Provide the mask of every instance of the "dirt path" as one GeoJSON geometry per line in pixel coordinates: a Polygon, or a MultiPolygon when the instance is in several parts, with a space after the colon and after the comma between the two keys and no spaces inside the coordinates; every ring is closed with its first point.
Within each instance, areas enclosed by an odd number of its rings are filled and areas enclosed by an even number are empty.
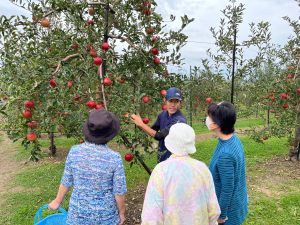
{"type": "Polygon", "coordinates": [[[8,185],[8,184],[15,175],[18,172],[24,167],[24,163],[19,161],[16,161],[15,156],[17,151],[18,151],[17,147],[15,147],[8,137],[2,133],[1,132],[0,137],[2,141],[0,141],[0,207],[1,207],[5,200],[4,195],[5,193],[14,191],[8,185]]]}
{"type": "MultiPolygon", "coordinates": [[[[214,138],[217,138],[216,134],[212,132],[209,133],[199,134],[196,135],[196,142],[203,141],[214,138]]],[[[245,134],[245,130],[248,128],[244,128],[242,129],[237,129],[235,133],[239,135],[240,136],[244,135],[245,134]]]]}

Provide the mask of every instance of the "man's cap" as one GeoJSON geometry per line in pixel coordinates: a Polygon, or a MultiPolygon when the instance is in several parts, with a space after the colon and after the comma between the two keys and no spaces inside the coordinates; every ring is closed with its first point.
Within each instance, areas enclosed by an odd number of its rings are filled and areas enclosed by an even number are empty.
{"type": "Polygon", "coordinates": [[[182,95],[181,91],[177,88],[176,87],[172,87],[168,89],[166,95],[166,97],[165,97],[167,101],[168,101],[172,99],[177,99],[181,101],[182,101],[182,95]]]}

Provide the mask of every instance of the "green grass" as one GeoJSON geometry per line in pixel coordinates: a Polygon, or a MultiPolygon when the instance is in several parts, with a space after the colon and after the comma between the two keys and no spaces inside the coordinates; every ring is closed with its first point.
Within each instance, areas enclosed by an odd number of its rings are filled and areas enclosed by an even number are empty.
{"type": "MultiPolygon", "coordinates": [[[[64,167],[63,163],[50,164],[46,164],[38,163],[25,170],[17,175],[15,181],[10,185],[13,187],[21,187],[21,191],[9,194],[7,197],[7,202],[4,211],[9,212],[9,214],[3,214],[0,220],[0,224],[30,225],[34,223],[33,222],[34,215],[38,208],[44,204],[49,202],[51,199],[55,198],[56,193],[62,173],[64,167]]],[[[63,207],[67,208],[68,200],[63,203],[63,207]]],[[[66,199],[69,199],[71,193],[69,193],[66,199]]]]}
{"type": "MultiPolygon", "coordinates": [[[[242,223],[245,225],[300,225],[300,180],[293,180],[283,185],[285,193],[278,197],[270,197],[260,192],[255,192],[247,188],[250,195],[249,213],[246,222],[242,223]]],[[[247,165],[247,176],[254,177],[261,176],[269,171],[262,171],[257,169],[257,163],[262,162],[275,156],[285,155],[287,152],[287,139],[283,139],[273,138],[262,144],[257,143],[246,137],[242,137],[241,140],[244,146],[247,165]]],[[[214,147],[216,146],[217,140],[214,139],[203,142],[197,144],[197,152],[192,156],[208,164],[212,155],[214,147]]]]}
{"type": "Polygon", "coordinates": [[[276,225],[300,225],[300,193],[298,188],[298,192],[288,192],[278,198],[271,198],[264,195],[260,193],[255,193],[255,199],[251,201],[251,198],[250,200],[249,213],[244,225],[265,225],[269,224],[276,225]]]}
{"type": "MultiPolygon", "coordinates": [[[[32,224],[34,214],[39,207],[48,202],[55,197],[64,166],[63,162],[50,163],[46,161],[31,165],[19,173],[11,184],[11,187],[20,187],[20,190],[6,195],[7,201],[5,208],[0,209],[0,224],[5,224],[23,225],[32,224]]],[[[299,220],[300,206],[300,180],[291,180],[289,184],[293,188],[280,197],[269,197],[260,192],[256,192],[249,189],[250,197],[250,211],[247,220],[244,224],[250,225],[263,225],[267,224],[278,225],[291,225],[300,224],[299,220]]],[[[247,137],[242,137],[241,140],[245,148],[245,152],[247,164],[247,175],[255,177],[267,172],[256,170],[258,163],[278,155],[285,155],[287,152],[287,139],[270,138],[263,144],[257,143],[247,137]]],[[[124,162],[126,176],[129,190],[142,183],[146,184],[149,177],[142,167],[135,164],[130,168],[129,162],[124,162]]],[[[212,155],[217,142],[216,138],[196,144],[197,152],[192,156],[208,164],[212,155]]],[[[69,148],[74,142],[74,140],[62,138],[56,142],[57,148],[69,148]]],[[[153,154],[146,159],[146,164],[152,168],[156,165],[156,154],[153,154]]],[[[41,144],[47,148],[48,144],[46,140],[41,144]]],[[[67,208],[68,201],[64,201],[63,207],[67,208]]],[[[124,155],[126,151],[122,150],[120,154],[124,155]]]]}
{"type": "MultiPolygon", "coordinates": [[[[244,147],[247,164],[248,167],[255,167],[256,163],[261,162],[269,158],[276,156],[283,155],[287,153],[287,139],[272,138],[264,143],[258,143],[253,140],[246,137],[241,137],[241,140],[244,147]]],[[[202,142],[196,144],[197,152],[192,156],[195,158],[204,162],[208,165],[212,156],[214,148],[215,148],[217,143],[217,139],[211,139],[206,141],[202,142]]]]}
{"type": "MultiPolygon", "coordinates": [[[[259,118],[242,118],[237,120],[235,127],[237,129],[249,127],[258,126],[265,124],[264,120],[263,120],[259,118]]],[[[198,121],[194,123],[193,122],[193,127],[195,131],[196,135],[197,134],[209,133],[209,132],[204,122],[198,121]]]]}
{"type": "Polygon", "coordinates": [[[243,119],[238,119],[235,125],[235,126],[237,129],[242,128],[257,126],[264,125],[265,123],[265,121],[263,119],[259,118],[241,118],[243,119]]]}
{"type": "MultiPolygon", "coordinates": [[[[77,144],[78,144],[78,140],[77,140],[73,138],[60,137],[56,137],[55,139],[55,143],[56,147],[60,149],[59,152],[62,149],[67,150],[65,149],[70,149],[71,146],[77,144]]],[[[23,148],[23,146],[21,146],[21,142],[19,141],[16,142],[16,143],[20,150],[16,156],[17,161],[29,159],[30,155],[30,151],[23,148]]],[[[46,139],[40,139],[39,142],[41,144],[41,148],[45,151],[49,148],[50,144],[50,140],[48,138],[46,139]]],[[[46,154],[41,154],[44,156],[46,156],[46,154]]]]}
{"type": "MultiPolygon", "coordinates": [[[[20,225],[33,224],[34,215],[39,207],[55,198],[64,167],[64,162],[59,162],[51,163],[44,161],[37,163],[33,163],[23,171],[18,174],[13,182],[10,184],[11,188],[16,187],[20,187],[21,191],[11,193],[5,196],[7,200],[5,209],[0,209],[0,224],[11,225],[9,224],[20,225]]],[[[148,182],[149,176],[139,164],[133,164],[132,168],[128,162],[124,161],[125,172],[127,179],[127,185],[128,189],[134,188],[138,184],[148,182]]],[[[72,145],[77,144],[77,141],[73,139],[62,138],[55,138],[55,144],[59,151],[69,149],[72,145]]],[[[19,147],[20,151],[17,156],[17,160],[23,160],[29,157],[30,152],[23,149],[19,142],[14,143],[19,147]]],[[[156,161],[156,154],[152,154],[146,158],[147,165],[152,168],[154,168],[156,161]]],[[[40,141],[42,148],[48,149],[49,144],[49,140],[45,139],[40,141]]],[[[70,192],[62,206],[67,209],[70,192]]],[[[121,152],[122,158],[127,152],[123,150],[121,152]]]]}

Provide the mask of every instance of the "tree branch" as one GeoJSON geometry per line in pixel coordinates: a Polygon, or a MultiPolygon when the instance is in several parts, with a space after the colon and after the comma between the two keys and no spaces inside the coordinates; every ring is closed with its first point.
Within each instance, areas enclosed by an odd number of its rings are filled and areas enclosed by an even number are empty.
{"type": "Polygon", "coordinates": [[[294,80],[295,80],[299,69],[300,63],[300,57],[299,60],[297,64],[296,70],[294,76],[294,80]]]}
{"type": "Polygon", "coordinates": [[[81,56],[79,55],[81,54],[78,53],[70,55],[59,61],[57,66],[55,70],[52,75],[53,76],[57,73],[58,73],[61,67],[61,63],[64,62],[65,62],[76,57],[81,56]]]}
{"type": "Polygon", "coordinates": [[[130,40],[127,38],[123,36],[120,35],[116,36],[118,35],[108,34],[109,39],[110,38],[114,38],[122,40],[126,42],[132,47],[138,50],[142,50],[140,48],[132,43],[131,40],[130,40]]]}

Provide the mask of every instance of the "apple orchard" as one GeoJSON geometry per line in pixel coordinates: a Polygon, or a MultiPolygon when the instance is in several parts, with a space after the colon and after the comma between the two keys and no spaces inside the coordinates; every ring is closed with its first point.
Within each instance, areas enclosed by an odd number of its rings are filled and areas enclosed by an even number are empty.
{"type": "MultiPolygon", "coordinates": [[[[156,3],[152,1],[116,1],[111,4],[94,1],[89,4],[84,1],[51,0],[44,3],[13,1],[32,13],[32,18],[22,17],[1,18],[1,37],[4,41],[4,46],[1,57],[4,66],[1,69],[1,82],[5,83],[1,88],[1,94],[7,98],[7,103],[5,107],[5,127],[8,131],[9,136],[14,139],[23,139],[23,145],[32,149],[32,159],[37,160],[40,152],[39,138],[44,132],[53,138],[53,133],[58,132],[69,137],[77,137],[79,141],[82,137],[81,127],[87,116],[89,110],[105,107],[116,114],[121,120],[121,136],[126,139],[125,143],[133,152],[140,144],[147,150],[152,141],[144,134],[134,129],[128,118],[128,113],[138,113],[142,115],[145,123],[149,123],[149,116],[164,108],[162,99],[165,94],[165,89],[172,85],[177,85],[179,81],[176,76],[168,75],[167,64],[181,64],[181,56],[179,51],[188,37],[181,32],[192,21],[186,16],[181,17],[182,25],[178,31],[164,29],[162,17],[155,12],[156,3]]],[[[51,152],[55,154],[55,146],[52,146],[51,152]]]]}
{"type": "MultiPolygon", "coordinates": [[[[221,23],[220,30],[211,29],[216,40],[217,52],[208,51],[209,59],[203,59],[199,67],[195,67],[188,76],[170,73],[167,68],[171,65],[182,65],[181,49],[186,43],[188,37],[183,33],[186,26],[194,20],[185,15],[181,17],[181,27],[177,30],[169,29],[170,22],[179,19],[171,15],[167,23],[155,10],[157,5],[154,0],[104,1],[53,0],[36,2],[15,0],[11,1],[32,13],[31,19],[24,16],[0,17],[0,33],[3,46],[1,50],[0,89],[1,98],[7,103],[0,109],[4,122],[1,126],[13,140],[22,140],[22,144],[31,151],[31,160],[39,160],[41,146],[38,140],[46,134],[51,140],[50,153],[55,154],[55,146],[54,133],[77,138],[78,142],[82,141],[82,125],[91,109],[106,108],[116,114],[121,122],[121,132],[116,141],[125,144],[128,152],[124,160],[136,162],[136,156],[142,158],[142,154],[152,152],[152,139],[131,124],[129,117],[131,113],[141,114],[144,123],[150,124],[158,113],[165,109],[163,99],[169,87],[176,86],[182,89],[185,97],[186,115],[192,115],[199,118],[204,116],[207,105],[214,101],[230,100],[230,79],[226,77],[232,69],[230,62],[233,43],[232,38],[234,27],[230,21],[237,21],[233,25],[238,26],[241,22],[244,9],[242,4],[224,9],[224,15],[229,21],[221,23]],[[228,72],[221,70],[225,67],[228,72]]],[[[299,64],[300,56],[299,23],[286,18],[287,23],[295,30],[295,34],[283,48],[274,47],[270,42],[268,23],[253,24],[249,29],[251,33],[250,38],[237,46],[237,63],[234,102],[240,116],[260,115],[268,120],[268,124],[261,129],[253,131],[252,135],[256,140],[264,141],[270,136],[290,136],[290,157],[295,157],[300,138],[300,103],[299,64]],[[244,60],[242,46],[258,45],[258,52],[255,58],[244,60]]]]}

